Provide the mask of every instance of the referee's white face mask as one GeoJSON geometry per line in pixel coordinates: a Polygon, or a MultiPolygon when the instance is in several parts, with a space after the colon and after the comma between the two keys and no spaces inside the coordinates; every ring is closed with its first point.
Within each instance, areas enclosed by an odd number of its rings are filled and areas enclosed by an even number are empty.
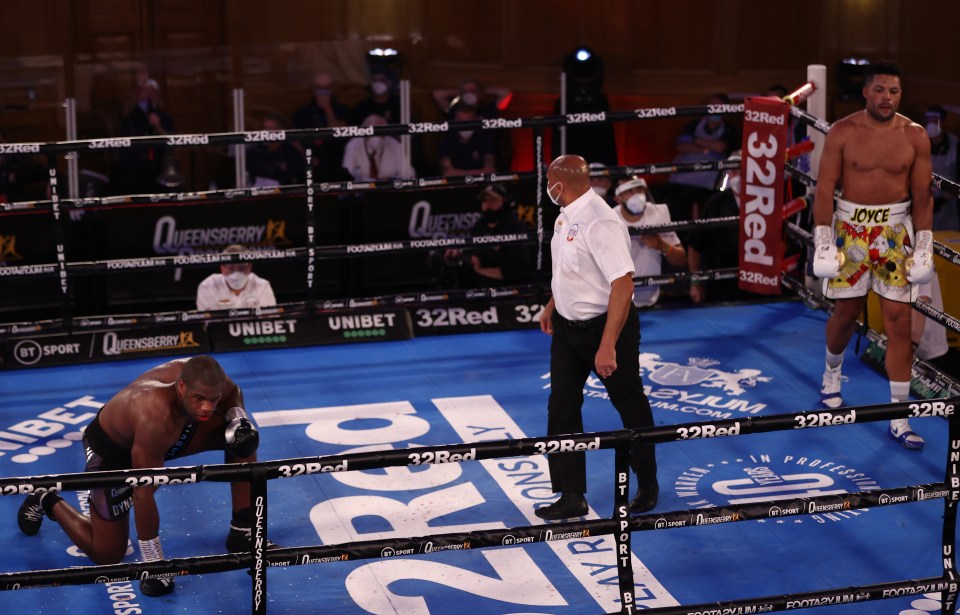
{"type": "Polygon", "coordinates": [[[560,206],[559,200],[559,196],[562,194],[563,186],[560,182],[556,182],[556,183],[548,187],[547,194],[551,201],[556,205],[560,206]],[[555,197],[552,192],[558,185],[560,188],[555,197]]]}

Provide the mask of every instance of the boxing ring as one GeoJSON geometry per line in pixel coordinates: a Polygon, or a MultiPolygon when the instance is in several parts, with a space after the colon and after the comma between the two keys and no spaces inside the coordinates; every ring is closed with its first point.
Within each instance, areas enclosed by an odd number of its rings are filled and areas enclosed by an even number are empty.
{"type": "MultiPolygon", "coordinates": [[[[331,347],[263,350],[217,357],[242,386],[264,435],[260,463],[229,466],[215,463],[135,471],[64,475],[59,451],[70,451],[96,406],[152,362],[142,359],[103,367],[72,365],[0,374],[20,429],[0,432],[7,473],[35,462],[42,473],[0,479],[9,520],[23,493],[52,487],[68,492],[120,484],[167,484],[158,500],[188,487],[222,508],[222,493],[211,498],[207,484],[241,479],[254,481],[255,541],[251,554],[172,557],[161,562],[31,569],[0,574],[0,588],[28,596],[64,591],[86,609],[89,597],[71,586],[105,585],[115,612],[182,612],[225,607],[230,612],[372,612],[445,612],[462,605],[463,595],[427,598],[427,589],[387,590],[406,567],[428,570],[418,584],[456,586],[488,607],[484,612],[756,613],[821,607],[818,613],[883,599],[924,613],[904,597],[922,594],[943,613],[954,612],[957,592],[954,556],[960,434],[955,411],[958,392],[949,378],[940,378],[946,399],[859,406],[831,411],[789,410],[813,407],[823,350],[811,331],[822,330],[822,316],[795,302],[736,308],[644,312],[642,369],[658,424],[650,430],[616,430],[599,382],[591,382],[584,412],[592,431],[560,438],[527,437],[542,429],[547,338],[533,330],[331,347]],[[882,519],[905,507],[916,513],[894,516],[896,531],[927,544],[901,547],[906,555],[870,572],[901,572],[902,564],[922,563],[921,573],[882,574],[870,581],[854,576],[837,589],[817,574],[806,576],[800,589],[775,580],[775,568],[760,574],[778,593],[747,591],[723,573],[706,598],[677,600],[685,592],[682,569],[704,558],[729,567],[730,561],[703,551],[704,531],[751,547],[737,556],[755,558],[758,545],[732,527],[782,531],[772,525],[806,518],[828,534],[813,550],[832,551],[838,524],[853,525],[870,514],[882,519]],[[561,450],[590,451],[592,511],[583,522],[542,525],[532,514],[535,505],[550,499],[543,455],[561,450]],[[674,488],[653,513],[630,518],[625,509],[631,493],[625,450],[635,441],[656,443],[674,488]],[[184,578],[170,599],[138,598],[133,581],[148,576],[213,575],[250,590],[242,601],[184,578]],[[922,457],[897,450],[869,423],[900,417],[916,418],[929,443],[922,457]],[[316,490],[331,497],[309,509],[310,524],[323,542],[304,540],[302,511],[287,513],[290,503],[316,490]],[[397,483],[361,500],[364,514],[337,508],[351,488],[360,491],[377,482],[397,483]],[[712,493],[727,496],[718,506],[702,493],[702,480],[727,465],[741,465],[741,475],[714,483],[712,493]],[[758,341],[750,326],[760,323],[770,335],[803,351],[786,357],[758,341]],[[338,567],[350,567],[345,584],[367,590],[323,600],[338,567]],[[466,511],[487,501],[498,493],[501,519],[478,522],[466,511]],[[817,440],[818,459],[783,452],[805,437],[817,440]],[[327,396],[305,364],[324,371],[344,390],[327,396]],[[786,388],[745,399],[739,397],[773,378],[786,388]],[[853,464],[879,464],[884,483],[909,486],[883,486],[853,464]],[[458,531],[433,532],[429,521],[446,518],[458,531]],[[567,572],[557,576],[545,572],[558,558],[567,572]],[[940,526],[938,541],[929,545],[931,523],[940,526]],[[776,455],[781,463],[807,472],[778,472],[776,455]],[[723,418],[691,423],[684,414],[723,418]],[[283,548],[264,551],[267,534],[283,548]],[[770,452],[751,451],[750,441],[763,442],[770,452]],[[33,441],[21,434],[24,420],[33,428],[33,441]],[[719,335],[730,340],[731,349],[716,349],[719,335]],[[29,419],[37,404],[55,408],[29,419]],[[897,468],[883,468],[893,450],[897,456],[897,468]],[[472,479],[440,490],[467,472],[472,479]],[[207,601],[190,603],[195,588],[207,601]],[[654,554],[675,550],[678,561],[654,554]],[[296,576],[297,582],[285,587],[282,575],[296,576]],[[763,370],[739,368],[748,359],[763,370]],[[523,389],[499,380],[525,380],[523,389]],[[666,572],[654,574],[650,557],[666,572]],[[445,495],[417,494],[427,487],[445,495]],[[325,396],[336,403],[315,408],[325,396]],[[455,573],[459,557],[468,570],[455,573]]],[[[209,322],[375,305],[441,301],[432,297],[403,295],[324,302],[316,298],[309,265],[304,302],[252,313],[157,313],[112,319],[87,316],[7,325],[4,334],[153,327],[173,319],[209,322]]],[[[291,260],[471,245],[459,240],[355,247],[309,245],[259,257],[291,260]]],[[[170,539],[207,510],[172,507],[161,512],[168,555],[211,546],[202,534],[225,533],[225,525],[199,526],[191,542],[170,539]]],[[[64,540],[55,527],[44,527],[39,540],[15,535],[8,536],[25,563],[77,557],[37,545],[64,540]]],[[[57,277],[66,298],[71,275],[119,268],[104,262],[76,264],[59,257],[53,264],[3,274],[57,277]]],[[[204,266],[232,259],[218,254],[129,260],[123,270],[204,266]]],[[[852,365],[851,398],[876,400],[879,376],[852,365]]],[[[91,206],[57,200],[55,167],[52,163],[50,211],[58,222],[66,208],[91,206]]],[[[437,186],[418,179],[424,185],[327,186],[327,190],[412,189],[437,186]]],[[[678,166],[653,165],[612,170],[626,174],[676,171],[678,166]]],[[[866,537],[888,546],[881,525],[871,523],[866,537]]],[[[944,313],[918,308],[957,331],[956,321],[944,313]]],[[[817,298],[785,277],[785,284],[814,304],[817,298]]],[[[249,138],[243,133],[209,137],[227,143],[249,138]]],[[[676,113],[695,115],[717,110],[691,106],[676,113]]],[[[570,118],[537,118],[531,122],[554,126],[570,118]]],[[[309,178],[303,191],[309,212],[314,188],[309,178]]],[[[463,292],[463,299],[489,299],[495,290],[486,294],[463,292]]],[[[694,279],[721,279],[731,272],[715,271],[694,279]]],[[[857,544],[845,565],[853,566],[864,545],[857,544]]],[[[947,247],[937,246],[938,255],[959,262],[947,247]]],[[[653,284],[686,277],[681,274],[645,281],[653,284]]],[[[542,244],[543,218],[538,216],[536,240],[542,244]]],[[[49,151],[67,151],[76,144],[56,144],[49,151]]],[[[639,110],[629,120],[658,115],[639,110]]],[[[510,297],[537,289],[504,290],[510,297]]],[[[628,119],[613,113],[594,121],[628,119]]],[[[695,168],[726,168],[721,162],[695,168]]]]}

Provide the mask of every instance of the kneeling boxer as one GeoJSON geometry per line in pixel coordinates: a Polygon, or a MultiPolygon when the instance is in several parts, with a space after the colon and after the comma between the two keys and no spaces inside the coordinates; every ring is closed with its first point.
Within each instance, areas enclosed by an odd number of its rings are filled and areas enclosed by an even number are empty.
{"type": "MultiPolygon", "coordinates": [[[[83,442],[87,461],[85,471],[99,471],[162,467],[165,461],[210,450],[225,450],[225,463],[255,462],[259,436],[256,427],[244,409],[242,392],[212,356],[197,356],[189,359],[177,359],[148,370],[107,402],[84,432],[83,442]]],[[[18,511],[18,524],[24,534],[33,535],[38,532],[45,515],[58,522],[77,547],[98,564],[115,564],[124,557],[129,535],[129,511],[133,507],[141,558],[148,562],[164,559],[159,534],[159,513],[154,497],[156,486],[131,486],[91,489],[89,518],[83,515],[52,491],[29,495],[18,511]]],[[[225,547],[231,552],[250,551],[251,527],[254,515],[250,503],[250,484],[246,482],[231,483],[233,516],[225,547]]],[[[174,590],[173,578],[141,579],[141,591],[148,596],[164,595],[174,590]]]]}

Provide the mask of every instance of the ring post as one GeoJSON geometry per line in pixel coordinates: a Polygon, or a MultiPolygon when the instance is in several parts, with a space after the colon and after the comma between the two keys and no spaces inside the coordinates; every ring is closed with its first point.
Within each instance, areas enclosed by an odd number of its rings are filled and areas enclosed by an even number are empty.
{"type": "Polygon", "coordinates": [[[629,441],[617,445],[615,455],[615,467],[614,520],[618,523],[614,536],[616,548],[616,558],[621,604],[621,614],[632,615],[635,611],[634,588],[631,549],[631,535],[629,506],[630,464],[629,441]]]}
{"type": "Polygon", "coordinates": [[[945,578],[951,579],[948,590],[941,594],[942,602],[941,611],[942,615],[951,615],[954,611],[957,599],[956,560],[955,554],[957,505],[960,498],[960,417],[953,413],[949,417],[949,442],[946,469],[945,483],[948,489],[948,494],[944,499],[944,508],[942,540],[943,572],[945,578]]]}
{"type": "Polygon", "coordinates": [[[257,464],[251,467],[251,503],[253,507],[254,517],[251,537],[252,555],[251,569],[252,583],[252,614],[257,615],[266,615],[266,598],[267,594],[266,569],[268,564],[266,558],[267,530],[267,483],[265,466],[257,464]]]}
{"type": "Polygon", "coordinates": [[[57,267],[61,297],[62,321],[64,330],[72,332],[72,309],[66,264],[65,245],[65,221],[60,205],[57,169],[57,159],[55,155],[49,153],[48,162],[51,209],[54,219],[55,231],[57,267]]]}

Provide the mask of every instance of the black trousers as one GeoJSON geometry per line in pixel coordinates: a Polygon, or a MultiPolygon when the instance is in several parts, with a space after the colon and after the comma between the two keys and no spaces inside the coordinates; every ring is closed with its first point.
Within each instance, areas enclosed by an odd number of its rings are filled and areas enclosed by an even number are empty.
{"type": "MultiPolygon", "coordinates": [[[[583,433],[582,407],[584,398],[583,388],[594,366],[606,319],[603,315],[585,325],[568,321],[555,310],[553,314],[553,331],[550,362],[551,388],[548,404],[548,435],[583,433]]],[[[631,305],[629,315],[616,344],[617,370],[608,378],[603,379],[609,398],[619,414],[625,428],[641,428],[654,426],[652,412],[639,375],[639,317],[636,308],[631,305]]],[[[586,493],[586,461],[584,452],[572,452],[547,455],[553,491],[563,493],[586,493]]],[[[644,486],[656,481],[656,459],[654,445],[637,445],[631,448],[631,465],[638,478],[639,485],[644,486]]]]}

